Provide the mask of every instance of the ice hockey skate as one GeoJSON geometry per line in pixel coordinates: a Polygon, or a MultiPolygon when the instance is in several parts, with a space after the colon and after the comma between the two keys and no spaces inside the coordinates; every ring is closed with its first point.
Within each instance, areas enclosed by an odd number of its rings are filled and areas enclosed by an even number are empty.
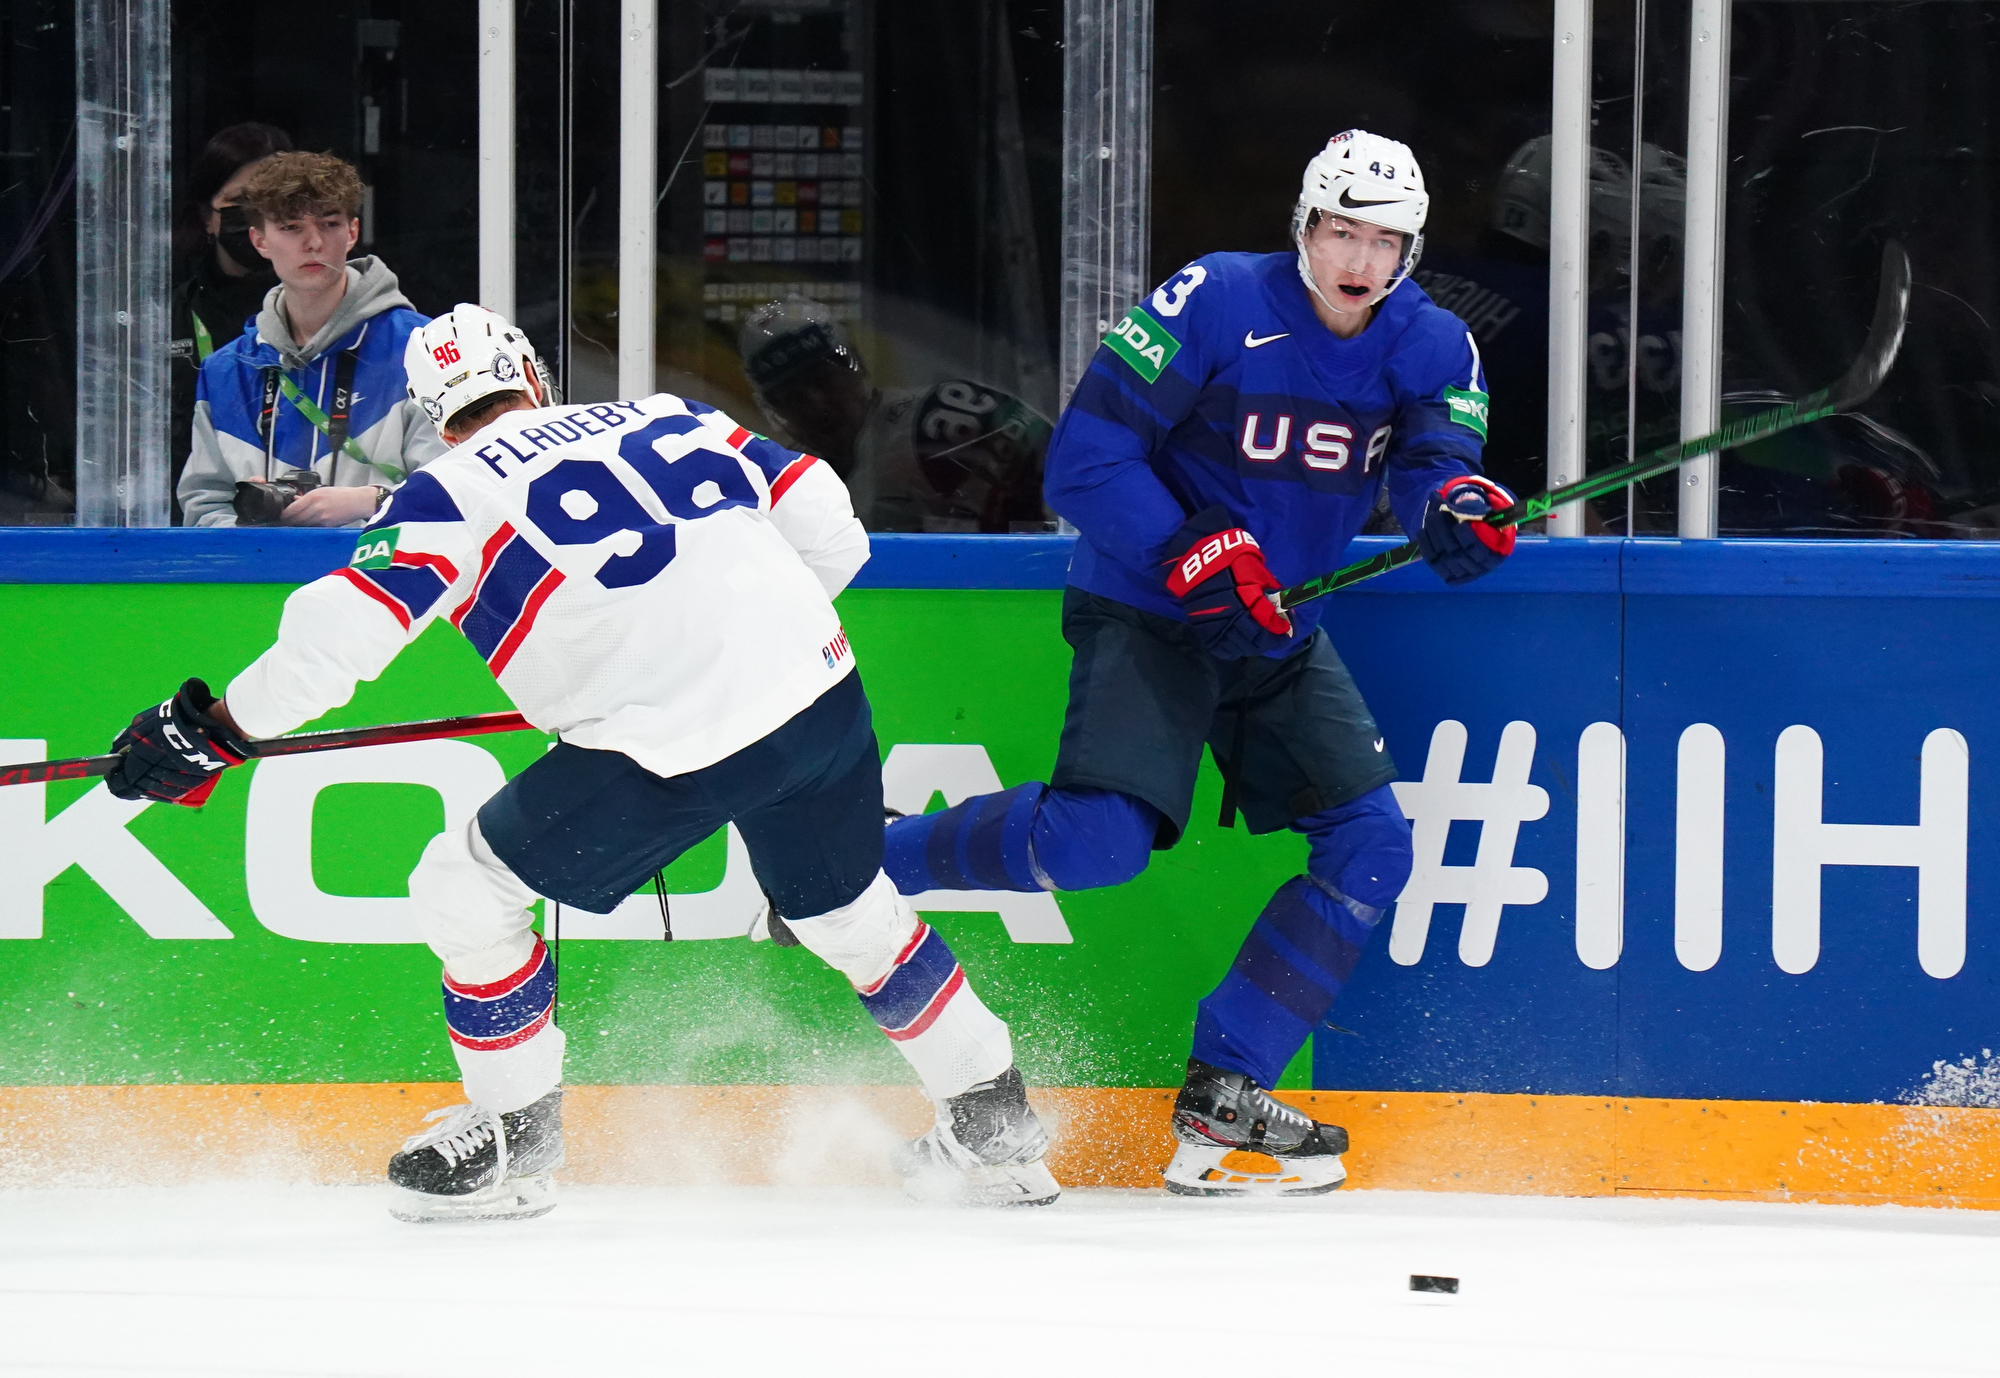
{"type": "Polygon", "coordinates": [[[1027,1101],[1019,1069],[1011,1067],[1000,1076],[937,1104],[937,1124],[905,1148],[897,1164],[911,1198],[929,1203],[1002,1206],[1050,1204],[1060,1195],[1060,1188],[1044,1162],[1049,1136],[1027,1101]]]}
{"type": "Polygon", "coordinates": [[[1167,1189],[1181,1195],[1223,1197],[1319,1195],[1337,1189],[1347,1177],[1341,1157],[1349,1145],[1345,1129],[1317,1122],[1275,1099],[1249,1077],[1190,1058],[1185,1084],[1176,1098],[1172,1118],[1178,1148],[1164,1175],[1167,1189]],[[1251,1154],[1267,1159],[1270,1167],[1244,1160],[1251,1154]]]}
{"type": "Polygon", "coordinates": [[[441,1108],[426,1115],[426,1128],[406,1141],[389,1162],[388,1176],[396,1191],[389,1212],[398,1219],[414,1223],[526,1219],[545,1214],[555,1208],[553,1171],[564,1163],[560,1087],[524,1108],[499,1114],[470,1104],[441,1108]]]}

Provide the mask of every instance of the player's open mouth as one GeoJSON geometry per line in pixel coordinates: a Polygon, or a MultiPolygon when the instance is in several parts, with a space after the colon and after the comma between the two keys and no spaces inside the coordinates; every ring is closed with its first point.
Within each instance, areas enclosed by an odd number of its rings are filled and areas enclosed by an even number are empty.
{"type": "Polygon", "coordinates": [[[1365,285],[1340,284],[1338,290],[1342,293],[1352,298],[1360,298],[1368,295],[1370,289],[1365,285]]]}

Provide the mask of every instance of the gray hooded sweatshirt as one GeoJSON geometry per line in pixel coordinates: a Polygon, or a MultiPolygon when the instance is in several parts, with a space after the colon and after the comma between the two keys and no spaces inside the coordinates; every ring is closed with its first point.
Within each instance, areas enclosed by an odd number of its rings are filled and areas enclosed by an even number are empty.
{"type": "Polygon", "coordinates": [[[238,480],[280,477],[310,468],[328,486],[394,485],[447,450],[435,427],[409,398],[402,360],[407,337],[426,321],[401,292],[396,277],[379,259],[369,255],[347,264],[347,288],[333,316],[309,342],[296,343],[282,309],[285,290],[282,284],[267,294],[254,330],[216,352],[201,365],[190,457],[177,491],[187,525],[234,526],[233,501],[238,480]],[[265,418],[266,381],[279,369],[325,414],[335,413],[335,396],[345,354],[353,354],[348,433],[372,462],[365,465],[337,448],[281,394],[265,418]]]}

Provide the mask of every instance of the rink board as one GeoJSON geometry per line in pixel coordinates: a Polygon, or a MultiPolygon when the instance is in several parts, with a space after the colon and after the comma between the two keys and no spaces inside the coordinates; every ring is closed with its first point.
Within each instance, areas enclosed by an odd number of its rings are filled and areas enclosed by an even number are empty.
{"type": "MultiPolygon", "coordinates": [[[[1605,1104],[2000,1102],[1994,914],[2000,858],[1986,701],[2000,671],[2000,551],[1970,545],[1591,541],[1526,543],[1500,575],[1450,592],[1417,567],[1339,595],[1326,624],[1373,706],[1408,783],[1405,805],[1437,836],[1414,887],[1288,1086],[1605,1104]],[[1810,747],[1822,754],[1820,811],[1808,817],[1810,747]],[[1816,953],[1803,876],[1819,894],[1816,953]]],[[[232,771],[202,812],[154,806],[126,822],[79,784],[0,793],[0,1008],[0,1085],[426,1083],[453,1077],[435,998],[436,964],[409,934],[402,881],[427,837],[547,745],[526,732],[394,756],[357,752],[232,771]]],[[[1030,1081],[1083,1089],[1175,1084],[1195,1001],[1225,968],[1248,919],[1303,859],[1296,839],[1216,828],[1219,782],[1205,763],[1189,837],[1131,885],[1106,893],[1008,899],[1004,913],[933,909],[990,1002],[1010,1018],[1030,1081]]],[[[220,685],[269,641],[286,588],[341,558],[339,533],[0,533],[0,625],[16,653],[0,676],[0,734],[23,756],[98,752],[129,713],[196,673],[220,685]]],[[[652,896],[607,918],[565,918],[563,1014],[576,1084],[854,1085],[905,1081],[901,1064],[859,1017],[843,984],[804,955],[730,940],[746,877],[718,837],[668,873],[678,922],[718,940],[660,943],[652,896]]],[[[1045,776],[1053,757],[1069,654],[1056,628],[1063,553],[1055,541],[889,540],[843,603],[896,789],[930,797],[1045,776]]],[[[324,726],[493,710],[505,704],[469,647],[438,628],[324,726]]]]}

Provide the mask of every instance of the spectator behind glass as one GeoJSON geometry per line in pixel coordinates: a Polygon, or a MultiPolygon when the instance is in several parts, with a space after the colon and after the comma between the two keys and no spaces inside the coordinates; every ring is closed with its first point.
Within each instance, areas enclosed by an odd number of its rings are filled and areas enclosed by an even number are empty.
{"type": "MultiPolygon", "coordinates": [[[[277,281],[268,264],[250,245],[246,223],[236,201],[252,167],[271,154],[292,149],[287,133],[269,124],[242,123],[218,131],[198,154],[188,174],[189,196],[177,216],[173,234],[174,284],[170,312],[172,390],[170,433],[172,484],[177,488],[189,454],[200,360],[241,334],[277,281]]],[[[176,495],[172,518],[177,525],[183,518],[176,495]]]]}
{"type": "Polygon", "coordinates": [[[328,154],[289,152],[274,155],[254,167],[241,193],[254,249],[272,265],[280,284],[266,299],[252,330],[219,349],[200,366],[191,455],[177,491],[189,525],[277,524],[356,527],[367,522],[394,483],[447,450],[434,426],[408,395],[402,359],[409,333],[426,322],[400,291],[395,275],[374,256],[346,261],[358,238],[363,186],[353,166],[328,154]]]}
{"type": "Polygon", "coordinates": [[[1051,430],[1049,421],[1019,399],[979,382],[955,378],[924,391],[876,388],[839,322],[821,304],[797,297],[760,305],[745,319],[738,342],[746,376],[762,412],[787,442],[826,461],[848,486],[855,514],[870,532],[985,532],[1040,531],[1052,528],[1041,497],[1041,466],[1051,430]]]}

